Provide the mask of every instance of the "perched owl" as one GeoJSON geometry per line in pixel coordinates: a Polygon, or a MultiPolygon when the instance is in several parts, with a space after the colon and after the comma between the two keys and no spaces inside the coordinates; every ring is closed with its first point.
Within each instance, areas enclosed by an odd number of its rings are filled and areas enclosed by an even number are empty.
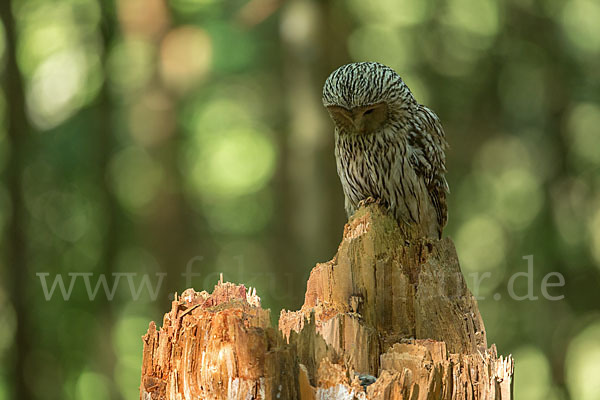
{"type": "Polygon", "coordinates": [[[326,81],[323,90],[323,102],[335,125],[335,159],[345,198],[345,206],[348,217],[355,212],[361,201],[372,199],[378,200],[393,214],[403,231],[414,237],[440,238],[447,219],[446,195],[449,191],[445,176],[445,151],[447,144],[440,122],[435,113],[415,100],[411,92],[398,74],[390,68],[375,62],[360,62],[342,66],[333,72],[326,81]]]}

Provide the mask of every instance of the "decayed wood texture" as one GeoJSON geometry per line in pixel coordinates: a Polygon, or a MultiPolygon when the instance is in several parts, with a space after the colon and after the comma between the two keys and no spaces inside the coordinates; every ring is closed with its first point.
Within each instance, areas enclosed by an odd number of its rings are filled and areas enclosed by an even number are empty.
{"type": "Polygon", "coordinates": [[[153,399],[292,399],[299,398],[297,391],[297,366],[293,348],[284,343],[280,334],[270,327],[269,311],[261,308],[258,296],[241,285],[219,282],[212,294],[187,290],[173,302],[171,311],[164,316],[162,328],[158,331],[153,321],[143,339],[144,345],[140,399],[146,400],[153,399]]]}
{"type": "Polygon", "coordinates": [[[488,348],[484,326],[475,300],[466,287],[451,239],[405,241],[396,223],[375,204],[359,210],[345,227],[343,239],[333,260],[316,266],[310,274],[303,307],[298,311],[282,311],[279,320],[280,335],[268,326],[268,311],[262,310],[257,297],[247,294],[243,286],[219,284],[212,295],[187,290],[166,317],[159,333],[152,323],[145,338],[141,395],[143,399],[182,399],[192,398],[215,399],[379,399],[383,400],[420,399],[512,399],[513,359],[497,356],[495,345],[488,348]]]}
{"type": "Polygon", "coordinates": [[[497,357],[495,345],[488,350],[484,326],[475,300],[466,286],[451,239],[435,240],[425,239],[406,241],[395,222],[375,204],[359,210],[345,227],[343,239],[333,260],[316,266],[312,271],[308,282],[304,305],[298,312],[281,311],[279,328],[296,350],[301,364],[305,366],[312,383],[317,389],[318,398],[331,398],[329,391],[334,390],[338,399],[366,396],[371,399],[511,399],[513,358],[497,357]],[[377,381],[365,390],[357,390],[356,374],[376,376],[377,381]],[[333,365],[344,370],[337,381],[331,379],[333,365]]]}

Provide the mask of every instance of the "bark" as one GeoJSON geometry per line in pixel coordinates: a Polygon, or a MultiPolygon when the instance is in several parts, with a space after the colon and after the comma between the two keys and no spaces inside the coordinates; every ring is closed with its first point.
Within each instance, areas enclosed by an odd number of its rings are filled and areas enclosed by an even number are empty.
{"type": "MultiPolygon", "coordinates": [[[[343,239],[333,260],[316,266],[310,274],[303,307],[298,311],[281,311],[278,333],[270,327],[258,300],[241,286],[219,283],[212,296],[221,293],[224,287],[237,288],[237,300],[230,298],[218,308],[199,306],[186,314],[191,317],[178,317],[180,310],[195,306],[183,299],[176,303],[159,333],[153,324],[145,338],[141,395],[143,399],[177,399],[187,391],[164,391],[164,397],[149,395],[147,383],[149,376],[172,388],[186,385],[173,385],[173,371],[184,371],[200,379],[183,381],[204,399],[280,398],[287,399],[512,399],[513,359],[498,356],[494,345],[488,348],[484,326],[475,299],[467,289],[451,239],[406,241],[395,222],[375,204],[359,210],[345,227],[343,239]],[[211,336],[215,332],[232,332],[225,340],[222,334],[211,336]],[[168,348],[156,345],[160,340],[172,345],[168,348]],[[182,370],[181,357],[187,360],[182,370]]],[[[209,301],[210,295],[190,291],[186,296],[209,301]]]]}

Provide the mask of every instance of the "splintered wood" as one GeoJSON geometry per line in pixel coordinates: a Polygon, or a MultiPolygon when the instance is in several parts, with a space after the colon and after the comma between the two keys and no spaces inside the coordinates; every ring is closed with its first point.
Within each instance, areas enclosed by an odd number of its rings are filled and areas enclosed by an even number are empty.
{"type": "Polygon", "coordinates": [[[243,286],[219,282],[212,294],[186,290],[165,316],[160,332],[152,322],[144,341],[140,399],[374,399],[389,400],[412,399],[512,399],[513,361],[511,357],[498,357],[495,346],[488,348],[484,326],[475,300],[466,286],[451,239],[406,241],[395,223],[375,204],[359,210],[345,227],[343,240],[333,260],[316,266],[310,274],[303,307],[298,311],[282,311],[279,320],[279,332],[270,327],[268,310],[261,309],[259,298],[243,286]]]}
{"type": "Polygon", "coordinates": [[[293,348],[283,342],[280,334],[270,327],[269,311],[260,308],[260,299],[248,291],[244,286],[219,282],[212,294],[187,290],[172,305],[171,311],[165,315],[161,330],[157,331],[155,324],[151,321],[148,333],[143,337],[144,345],[140,398],[144,400],[155,399],[253,399],[271,398],[292,399],[297,398],[297,379],[298,375],[293,348]]]}

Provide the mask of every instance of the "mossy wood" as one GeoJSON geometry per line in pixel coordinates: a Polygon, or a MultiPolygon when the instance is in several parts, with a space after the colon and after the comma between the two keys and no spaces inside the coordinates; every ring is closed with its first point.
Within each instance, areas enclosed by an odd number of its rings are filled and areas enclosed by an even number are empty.
{"type": "Polygon", "coordinates": [[[257,295],[242,285],[219,282],[212,294],[187,290],[173,302],[172,310],[165,315],[162,328],[158,331],[153,321],[144,339],[140,399],[157,399],[374,399],[389,400],[412,399],[512,399],[513,359],[498,356],[494,345],[488,348],[485,330],[475,299],[467,289],[452,240],[407,239],[395,222],[378,206],[373,204],[359,210],[345,227],[343,239],[333,260],[317,265],[310,274],[303,307],[298,311],[281,311],[278,330],[270,326],[269,311],[262,309],[257,295]]]}

